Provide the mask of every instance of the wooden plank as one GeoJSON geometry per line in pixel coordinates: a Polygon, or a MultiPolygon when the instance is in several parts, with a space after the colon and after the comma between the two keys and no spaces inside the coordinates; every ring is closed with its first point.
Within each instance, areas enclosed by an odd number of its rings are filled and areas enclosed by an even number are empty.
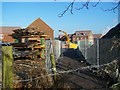
{"type": "Polygon", "coordinates": [[[3,68],[3,88],[13,88],[13,59],[12,50],[12,46],[3,46],[2,49],[2,54],[3,68]]]}

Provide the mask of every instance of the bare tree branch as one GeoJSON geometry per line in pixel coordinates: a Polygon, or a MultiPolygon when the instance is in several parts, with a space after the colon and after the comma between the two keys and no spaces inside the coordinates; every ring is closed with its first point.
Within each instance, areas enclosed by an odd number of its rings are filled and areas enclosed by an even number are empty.
{"type": "Polygon", "coordinates": [[[73,14],[73,7],[75,0],[72,1],[74,2],[71,2],[67,8],[62,12],[64,13],[59,14],[59,17],[62,17],[70,8],[70,13],[73,14]]]}
{"type": "Polygon", "coordinates": [[[83,3],[82,7],[75,10],[80,10],[84,8],[89,9],[89,6],[88,8],[90,1],[91,0],[88,0],[84,3],[83,3]]]}
{"type": "Polygon", "coordinates": [[[95,7],[99,4],[101,0],[97,0],[99,1],[94,5],[92,4],[93,7],[95,7]]]}
{"type": "Polygon", "coordinates": [[[102,8],[103,11],[113,11],[115,14],[115,10],[119,7],[120,3],[120,1],[116,3],[116,6],[115,6],[110,9],[104,9],[102,8]]]}
{"type": "MultiPolygon", "coordinates": [[[[73,0],[62,13],[57,16],[62,17],[63,17],[63,16],[66,12],[70,10],[70,13],[73,14],[74,4],[76,0],[73,0]]],[[[83,3],[81,8],[75,8],[75,10],[79,10],[84,9],[84,8],[89,9],[90,4],[91,3],[89,2],[93,0],[88,0],[83,3]]],[[[111,9],[106,9],[106,10],[102,8],[100,8],[104,11],[111,11],[115,12],[115,10],[119,7],[120,3],[120,0],[118,0],[114,7],[110,8],[111,9]]],[[[97,0],[99,1],[94,4],[92,4],[92,7],[96,7],[100,2],[101,1],[103,0],[97,0]]],[[[113,1],[114,1],[115,0],[113,0],[113,1]]]]}

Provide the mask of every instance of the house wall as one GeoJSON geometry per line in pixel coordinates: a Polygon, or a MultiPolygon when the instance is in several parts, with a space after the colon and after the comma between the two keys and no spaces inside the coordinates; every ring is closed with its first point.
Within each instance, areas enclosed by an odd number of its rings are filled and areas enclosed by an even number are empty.
{"type": "Polygon", "coordinates": [[[5,42],[10,42],[12,43],[16,40],[13,38],[8,34],[3,34],[3,38],[2,41],[5,42]]]}
{"type": "Polygon", "coordinates": [[[91,46],[94,42],[94,38],[92,32],[90,32],[88,36],[88,41],[90,45],[91,43],[91,46]]]}
{"type": "Polygon", "coordinates": [[[54,39],[54,30],[50,27],[43,21],[39,18],[37,19],[27,27],[33,28],[37,28],[38,31],[42,31],[43,33],[47,35],[48,38],[54,39]]]}
{"type": "Polygon", "coordinates": [[[78,31],[76,32],[75,33],[75,34],[72,39],[75,43],[76,42],[80,40],[82,41],[83,39],[83,42],[86,38],[87,42],[88,43],[92,45],[94,43],[94,39],[93,35],[91,31],[82,31],[83,32],[79,31],[81,32],[78,31]],[[83,33],[85,33],[85,35],[81,35],[81,33],[85,32],[83,33]]]}
{"type": "Polygon", "coordinates": [[[13,30],[20,29],[22,27],[17,27],[11,26],[13,27],[9,26],[2,26],[4,27],[0,27],[0,34],[2,34],[3,35],[2,40],[4,42],[14,42],[14,38],[11,37],[13,36],[9,36],[13,33],[13,30]]]}

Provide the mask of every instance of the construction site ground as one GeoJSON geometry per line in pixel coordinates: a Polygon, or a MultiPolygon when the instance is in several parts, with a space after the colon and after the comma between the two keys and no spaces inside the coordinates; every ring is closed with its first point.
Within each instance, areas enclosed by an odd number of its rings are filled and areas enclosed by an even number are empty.
{"type": "Polygon", "coordinates": [[[105,90],[109,88],[110,84],[110,78],[103,78],[102,76],[98,76],[91,71],[88,67],[89,64],[81,59],[81,58],[77,53],[77,51],[73,49],[68,49],[70,50],[65,51],[58,60],[56,65],[57,67],[57,77],[55,82],[53,81],[54,75],[52,75],[52,76],[47,73],[45,66],[45,62],[41,60],[16,60],[14,63],[14,88],[42,88],[40,89],[49,88],[65,88],[70,89],[72,88],[88,90],[105,90]]]}
{"type": "Polygon", "coordinates": [[[73,49],[70,49],[65,52],[63,54],[58,61],[57,65],[57,69],[58,73],[59,71],[63,72],[61,71],[65,72],[61,75],[60,75],[59,79],[60,78],[56,83],[57,83],[57,87],[60,88],[72,88],[88,90],[104,90],[108,89],[110,82],[109,83],[109,78],[104,78],[101,76],[99,76],[95,75],[92,71],[91,72],[89,68],[87,68],[88,64],[87,66],[87,62],[80,62],[83,60],[79,60],[82,58],[78,56],[77,51],[73,49]]]}
{"type": "Polygon", "coordinates": [[[34,60],[16,60],[14,63],[14,82],[13,87],[16,88],[32,88],[30,89],[40,88],[41,90],[45,88],[50,88],[53,84],[53,80],[51,76],[49,76],[46,70],[44,65],[45,65],[44,61],[34,60]]]}

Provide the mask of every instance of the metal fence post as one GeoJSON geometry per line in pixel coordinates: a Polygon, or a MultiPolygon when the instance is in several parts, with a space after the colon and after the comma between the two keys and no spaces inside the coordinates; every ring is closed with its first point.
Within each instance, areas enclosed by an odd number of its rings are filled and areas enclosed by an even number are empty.
{"type": "Polygon", "coordinates": [[[99,39],[97,37],[97,67],[99,68],[100,63],[99,58],[99,39]]]}
{"type": "Polygon", "coordinates": [[[86,37],[84,40],[84,49],[85,59],[87,59],[87,52],[86,47],[87,43],[86,42],[86,37]]]}

